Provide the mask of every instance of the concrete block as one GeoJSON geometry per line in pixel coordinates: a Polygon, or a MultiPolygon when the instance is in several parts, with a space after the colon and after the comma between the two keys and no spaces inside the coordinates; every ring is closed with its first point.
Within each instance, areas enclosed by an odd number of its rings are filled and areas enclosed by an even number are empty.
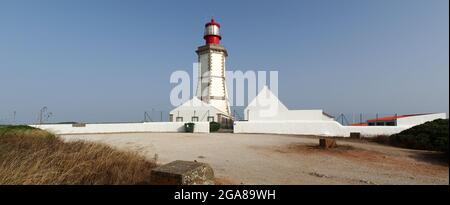
{"type": "Polygon", "coordinates": [[[328,149],[337,147],[337,144],[335,139],[323,138],[321,139],[319,139],[319,144],[320,148],[324,149],[328,149]]]}
{"type": "Polygon", "coordinates": [[[177,160],[156,168],[151,171],[151,183],[158,185],[214,185],[214,173],[212,168],[208,164],[204,163],[197,162],[177,160]]]}

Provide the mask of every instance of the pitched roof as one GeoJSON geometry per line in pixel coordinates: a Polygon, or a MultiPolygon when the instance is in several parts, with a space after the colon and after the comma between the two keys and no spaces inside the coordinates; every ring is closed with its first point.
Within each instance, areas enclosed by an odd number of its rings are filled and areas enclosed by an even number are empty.
{"type": "Polygon", "coordinates": [[[192,108],[199,107],[207,107],[213,109],[214,109],[219,113],[225,113],[216,107],[201,100],[196,97],[193,97],[193,98],[185,102],[179,106],[170,111],[171,112],[173,112],[179,109],[185,108],[189,108],[194,107],[192,108]]]}
{"type": "Polygon", "coordinates": [[[288,110],[287,108],[278,98],[267,86],[264,86],[258,94],[248,105],[246,109],[247,109],[250,107],[262,107],[266,105],[274,105],[278,104],[278,109],[281,110],[288,110]]]}

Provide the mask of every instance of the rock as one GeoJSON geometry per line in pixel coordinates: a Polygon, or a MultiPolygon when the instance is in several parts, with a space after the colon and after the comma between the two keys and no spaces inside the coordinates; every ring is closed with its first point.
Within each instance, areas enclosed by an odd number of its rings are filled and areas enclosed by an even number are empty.
{"type": "Polygon", "coordinates": [[[336,140],[327,138],[321,138],[323,139],[319,139],[319,146],[323,149],[328,149],[337,147],[336,140]]]}
{"type": "Polygon", "coordinates": [[[309,175],[318,177],[323,178],[329,178],[329,176],[315,172],[312,172],[308,173],[309,175]]]}
{"type": "Polygon", "coordinates": [[[363,180],[359,180],[360,182],[365,184],[376,185],[376,184],[368,180],[367,180],[361,179],[363,180]]]}
{"type": "Polygon", "coordinates": [[[151,171],[151,183],[158,185],[214,185],[214,173],[212,168],[208,164],[204,163],[197,162],[177,160],[156,168],[151,171]]]}

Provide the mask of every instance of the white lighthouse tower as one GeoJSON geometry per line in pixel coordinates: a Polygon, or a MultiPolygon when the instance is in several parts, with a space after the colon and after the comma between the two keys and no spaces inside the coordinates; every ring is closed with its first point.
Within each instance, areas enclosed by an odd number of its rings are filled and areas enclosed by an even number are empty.
{"type": "Polygon", "coordinates": [[[196,122],[201,121],[218,122],[222,128],[229,128],[233,126],[233,118],[231,115],[227,91],[225,75],[225,60],[227,56],[227,50],[220,44],[221,36],[219,31],[221,25],[211,18],[211,22],[206,23],[204,35],[205,45],[199,47],[196,51],[198,55],[198,61],[200,65],[197,74],[198,75],[196,91],[195,97],[174,109],[170,111],[169,120],[175,122],[196,122]]]}
{"type": "Polygon", "coordinates": [[[205,24],[205,29],[204,33],[205,45],[199,47],[196,51],[198,55],[198,61],[200,64],[198,84],[197,83],[196,94],[197,98],[215,107],[230,117],[231,115],[228,98],[225,76],[225,61],[228,54],[225,48],[220,43],[221,38],[220,31],[220,24],[213,19],[211,21],[205,24]]]}

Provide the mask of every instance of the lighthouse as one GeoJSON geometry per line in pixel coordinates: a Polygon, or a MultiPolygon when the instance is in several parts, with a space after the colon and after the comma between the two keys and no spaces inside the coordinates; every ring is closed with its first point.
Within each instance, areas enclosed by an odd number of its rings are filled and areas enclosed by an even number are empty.
{"type": "Polygon", "coordinates": [[[231,128],[233,125],[233,118],[231,115],[227,91],[225,75],[225,62],[227,55],[227,51],[220,43],[221,38],[220,29],[220,24],[213,19],[205,24],[204,35],[205,45],[199,47],[196,51],[199,65],[197,73],[198,79],[193,79],[197,81],[197,86],[195,89],[195,96],[190,100],[170,111],[169,117],[169,121],[176,122],[215,122],[219,123],[221,128],[231,128]]]}
{"type": "Polygon", "coordinates": [[[196,97],[202,101],[215,107],[230,117],[231,115],[228,98],[225,76],[225,67],[226,57],[228,56],[226,48],[219,43],[222,38],[220,32],[220,24],[213,19],[212,19],[207,23],[205,24],[204,35],[205,45],[199,47],[196,51],[198,57],[198,61],[200,65],[198,76],[199,77],[196,92],[196,97]]]}

